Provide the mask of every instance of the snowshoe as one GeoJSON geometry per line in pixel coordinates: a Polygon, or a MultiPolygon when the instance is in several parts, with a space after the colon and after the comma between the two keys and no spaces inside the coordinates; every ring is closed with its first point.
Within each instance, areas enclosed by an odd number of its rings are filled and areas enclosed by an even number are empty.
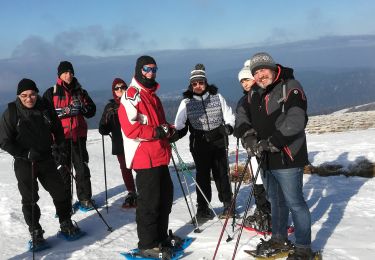
{"type": "Polygon", "coordinates": [[[50,248],[50,246],[46,240],[43,237],[44,230],[40,229],[37,229],[30,233],[31,235],[31,239],[28,243],[29,250],[35,252],[40,251],[45,249],[50,248]]]}
{"type": "Polygon", "coordinates": [[[270,240],[266,241],[262,238],[261,241],[257,246],[258,247],[254,250],[245,250],[245,252],[255,257],[263,258],[267,258],[275,256],[282,257],[284,257],[288,255],[291,250],[293,250],[293,246],[291,242],[288,240],[283,240],[275,239],[271,238],[270,240]]]}
{"type": "Polygon", "coordinates": [[[182,246],[184,242],[185,241],[181,238],[177,236],[172,233],[172,230],[169,230],[169,234],[167,238],[162,242],[162,246],[164,247],[168,247],[172,249],[173,251],[180,250],[181,250],[182,246]]]}
{"type": "Polygon", "coordinates": [[[73,225],[73,223],[70,219],[65,221],[60,224],[60,228],[61,230],[59,231],[57,236],[64,239],[68,241],[72,241],[76,240],[80,238],[86,234],[85,232],[81,231],[76,222],[73,225]]]}
{"type": "Polygon", "coordinates": [[[262,211],[256,209],[254,215],[250,216],[245,219],[244,224],[245,228],[253,229],[254,230],[258,232],[260,232],[264,234],[271,234],[271,215],[266,213],[262,213],[262,211]]]}
{"type": "Polygon", "coordinates": [[[287,260],[321,260],[322,258],[321,252],[319,251],[314,252],[309,248],[303,248],[295,247],[293,251],[288,254],[287,260]]]}
{"type": "Polygon", "coordinates": [[[135,208],[137,205],[137,194],[134,192],[130,192],[126,195],[123,205],[122,203],[122,208],[135,208]]]}
{"type": "Polygon", "coordinates": [[[94,209],[95,205],[95,201],[91,199],[87,200],[83,200],[79,201],[79,209],[84,212],[86,212],[94,209]]]}

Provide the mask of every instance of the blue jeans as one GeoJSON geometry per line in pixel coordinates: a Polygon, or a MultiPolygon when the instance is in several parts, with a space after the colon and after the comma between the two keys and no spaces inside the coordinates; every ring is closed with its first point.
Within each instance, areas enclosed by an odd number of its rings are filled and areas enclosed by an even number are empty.
{"type": "Polygon", "coordinates": [[[298,247],[310,247],[311,243],[311,218],[308,206],[307,205],[303,196],[303,168],[292,168],[288,169],[267,170],[263,172],[263,179],[268,198],[271,204],[272,224],[272,237],[278,239],[287,239],[288,235],[287,230],[289,211],[291,212],[293,221],[295,226],[295,239],[296,237],[295,245],[298,247]]]}

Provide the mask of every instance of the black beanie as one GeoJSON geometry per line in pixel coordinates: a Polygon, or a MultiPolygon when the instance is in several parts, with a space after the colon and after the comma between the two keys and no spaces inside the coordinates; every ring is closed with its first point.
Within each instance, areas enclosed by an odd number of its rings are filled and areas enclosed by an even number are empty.
{"type": "Polygon", "coordinates": [[[24,78],[18,83],[17,94],[18,95],[19,95],[23,92],[27,90],[32,90],[38,93],[39,93],[39,90],[36,85],[35,82],[29,79],[25,78],[24,78]]]}
{"type": "Polygon", "coordinates": [[[142,56],[137,59],[135,70],[135,79],[139,82],[144,86],[148,88],[156,87],[157,83],[155,80],[156,79],[147,79],[147,78],[143,76],[142,71],[143,66],[149,64],[153,64],[157,65],[156,62],[153,57],[145,55],[146,56],[142,56]]]}
{"type": "Polygon", "coordinates": [[[74,76],[74,70],[72,64],[68,61],[61,61],[59,65],[57,71],[59,71],[57,72],[59,78],[61,74],[65,72],[69,72],[70,71],[74,76]]]}

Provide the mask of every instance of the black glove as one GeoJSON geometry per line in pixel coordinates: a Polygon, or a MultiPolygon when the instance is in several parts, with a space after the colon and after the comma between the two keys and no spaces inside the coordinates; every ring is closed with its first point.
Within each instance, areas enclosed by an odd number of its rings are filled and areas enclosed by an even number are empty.
{"type": "Polygon", "coordinates": [[[160,139],[167,138],[170,136],[170,130],[168,124],[162,124],[155,128],[155,134],[154,138],[156,139],[160,139]]]}
{"type": "Polygon", "coordinates": [[[63,143],[59,145],[55,144],[52,147],[52,155],[57,165],[68,165],[69,162],[67,153],[65,151],[65,147],[64,143],[63,143]]]}
{"type": "Polygon", "coordinates": [[[168,139],[169,143],[173,143],[179,140],[180,138],[178,130],[174,129],[176,128],[171,128],[170,131],[171,133],[169,138],[168,139]]]}
{"type": "Polygon", "coordinates": [[[42,157],[40,153],[35,150],[36,149],[31,148],[28,152],[27,154],[27,158],[28,160],[33,162],[34,161],[38,161],[42,159],[42,157]]]}
{"type": "Polygon", "coordinates": [[[256,156],[257,146],[257,142],[258,142],[255,130],[253,129],[249,129],[251,130],[246,131],[241,140],[243,146],[246,150],[249,156],[256,156]]]}
{"type": "Polygon", "coordinates": [[[233,127],[231,125],[227,124],[223,125],[221,125],[219,129],[219,130],[222,135],[227,136],[231,135],[233,132],[233,127]]]}
{"type": "Polygon", "coordinates": [[[257,154],[256,154],[259,158],[263,151],[264,152],[268,152],[275,153],[281,151],[276,147],[268,140],[265,140],[263,139],[259,141],[256,146],[257,147],[256,152],[257,150],[257,154]]]}

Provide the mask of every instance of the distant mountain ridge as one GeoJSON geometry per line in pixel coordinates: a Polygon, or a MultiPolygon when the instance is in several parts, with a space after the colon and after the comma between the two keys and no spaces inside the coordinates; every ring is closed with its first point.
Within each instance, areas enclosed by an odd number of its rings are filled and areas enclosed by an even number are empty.
{"type": "MultiPolygon", "coordinates": [[[[161,84],[158,94],[164,102],[168,102],[168,118],[173,118],[183,92],[188,86],[189,73],[197,62],[205,64],[209,83],[217,85],[219,91],[234,108],[237,101],[243,94],[237,78],[238,72],[242,67],[244,61],[259,51],[268,51],[278,63],[293,68],[296,79],[300,81],[305,90],[308,100],[308,111],[310,115],[325,114],[344,108],[369,103],[375,101],[375,35],[357,35],[355,36],[335,36],[303,41],[261,47],[214,49],[159,51],[146,54],[154,56],[159,66],[157,81],[161,84]]],[[[60,60],[69,60],[73,63],[78,80],[90,94],[97,105],[98,113],[93,119],[89,120],[90,127],[96,127],[103,108],[111,96],[111,84],[114,77],[121,77],[128,83],[134,73],[135,61],[139,55],[134,55],[110,57],[98,57],[80,56],[68,57],[54,56],[53,52],[47,52],[0,60],[0,113],[4,109],[7,103],[15,97],[16,85],[21,78],[26,77],[33,79],[37,84],[42,93],[49,87],[53,85],[56,78],[56,67],[60,60]]]]}

